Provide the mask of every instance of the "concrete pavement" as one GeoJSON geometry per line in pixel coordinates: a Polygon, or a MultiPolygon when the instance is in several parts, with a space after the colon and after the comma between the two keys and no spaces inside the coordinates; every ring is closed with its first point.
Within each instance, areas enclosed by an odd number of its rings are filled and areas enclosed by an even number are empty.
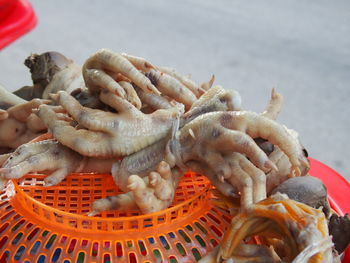
{"type": "Polygon", "coordinates": [[[271,88],[276,87],[278,91],[284,95],[285,101],[279,121],[299,132],[302,141],[312,157],[316,158],[332,167],[350,180],[350,144],[347,138],[350,127],[349,115],[350,87],[350,2],[345,0],[335,1],[280,1],[274,0],[256,1],[182,1],[91,1],[44,1],[31,1],[39,17],[39,23],[33,31],[0,52],[0,82],[9,89],[13,90],[30,83],[30,77],[27,69],[23,65],[24,59],[32,52],[38,53],[50,50],[56,50],[81,63],[97,50],[103,47],[145,57],[155,64],[171,66],[184,73],[190,73],[195,81],[201,82],[208,79],[214,72],[217,82],[225,87],[238,90],[242,95],[244,108],[259,111],[263,110],[269,97],[271,88]]]}

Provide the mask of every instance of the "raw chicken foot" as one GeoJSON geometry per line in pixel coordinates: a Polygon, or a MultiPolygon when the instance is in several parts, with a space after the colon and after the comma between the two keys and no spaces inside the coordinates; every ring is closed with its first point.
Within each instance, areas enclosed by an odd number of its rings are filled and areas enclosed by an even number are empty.
{"type": "Polygon", "coordinates": [[[54,98],[67,112],[71,117],[86,129],[76,129],[70,125],[67,121],[59,120],[54,112],[49,107],[44,105],[40,107],[37,114],[47,126],[55,138],[63,144],[85,156],[113,157],[121,157],[138,151],[166,136],[172,126],[175,119],[182,114],[182,109],[174,107],[167,110],[158,110],[150,114],[144,114],[127,101],[109,92],[100,94],[103,101],[110,106],[116,109],[118,113],[107,112],[95,109],[92,109],[81,106],[74,98],[61,90],[54,98]]]}
{"type": "Polygon", "coordinates": [[[86,172],[109,173],[111,169],[114,159],[106,159],[90,158],[82,156],[69,148],[64,146],[55,140],[46,140],[42,141],[24,144],[17,148],[16,151],[9,156],[3,156],[7,159],[0,170],[0,191],[8,180],[13,179],[18,179],[30,172],[39,172],[50,175],[44,179],[46,186],[56,185],[62,181],[69,173],[76,172],[86,172]]]}
{"type": "MultiPolygon", "coordinates": [[[[105,89],[121,97],[126,99],[133,104],[136,108],[140,109],[141,104],[139,96],[148,99],[150,99],[142,93],[147,93],[156,94],[153,97],[157,98],[162,92],[162,97],[165,96],[185,105],[187,111],[198,97],[203,94],[205,90],[199,87],[192,81],[187,78],[181,76],[176,72],[163,69],[168,72],[162,72],[158,70],[149,62],[142,58],[129,55],[124,53],[120,54],[106,49],[101,49],[87,60],[83,67],[83,74],[86,85],[89,88],[91,95],[98,94],[105,89]],[[142,90],[137,93],[133,90],[130,82],[142,90]]],[[[208,89],[213,83],[214,77],[204,86],[208,89]]],[[[159,101],[162,99],[155,99],[159,101]]]]}
{"type": "MultiPolygon", "coordinates": [[[[224,152],[223,157],[224,162],[228,164],[229,168],[228,172],[230,176],[227,178],[230,183],[230,185],[216,179],[217,170],[211,168],[219,163],[217,159],[203,162],[201,158],[186,160],[178,166],[184,170],[188,168],[202,174],[206,174],[217,188],[227,195],[236,196],[238,192],[237,187],[243,191],[243,203],[248,205],[266,198],[266,189],[265,174],[251,163],[246,157],[238,153],[229,153],[236,150],[246,153],[247,149],[250,150],[250,159],[254,160],[264,159],[259,163],[273,165],[268,159],[266,155],[257,147],[251,138],[245,135],[250,144],[240,148],[235,146],[224,152]]],[[[133,174],[144,176],[151,171],[155,169],[155,165],[165,158],[174,167],[175,163],[172,159],[173,154],[167,156],[159,154],[165,151],[167,138],[162,140],[138,152],[126,157],[121,161],[117,162],[113,165],[112,174],[115,181],[122,190],[128,191],[127,184],[129,176],[133,174]]],[[[185,144],[184,148],[195,155],[198,149],[193,145],[200,145],[201,151],[212,151],[212,144],[206,143],[214,138],[211,133],[205,133],[204,125],[197,127],[191,131],[189,131],[191,138],[185,137],[181,142],[185,144]],[[195,136],[197,130],[202,130],[204,134],[202,139],[196,137],[199,141],[191,143],[189,140],[196,140],[191,136],[195,136]]],[[[294,148],[298,149],[298,145],[289,135],[282,126],[267,118],[253,113],[245,113],[252,115],[257,116],[266,122],[271,123],[271,133],[268,137],[276,137],[276,139],[270,139],[279,145],[285,143],[284,140],[291,141],[289,146],[285,147],[291,157],[294,153],[294,148]]],[[[202,115],[197,113],[209,109],[214,109],[219,103],[213,103],[204,93],[202,103],[198,103],[198,108],[194,104],[190,111],[184,115],[188,118],[183,118],[181,122],[180,127],[187,123],[191,124],[197,120],[209,114],[202,115]]],[[[229,106],[234,101],[235,105],[241,105],[232,97],[226,101],[230,101],[229,106]]],[[[273,108],[279,107],[274,98],[272,98],[269,105],[276,105],[273,108]]],[[[222,104],[227,94],[222,93],[219,100],[222,104]]],[[[207,124],[207,127],[213,127],[213,123],[207,124]]],[[[179,138],[183,135],[181,128],[179,138]]],[[[264,125],[260,129],[267,129],[264,125]]],[[[222,167],[221,162],[217,167],[222,167]]],[[[226,112],[230,114],[235,112],[226,112]]],[[[243,145],[247,143],[242,141],[243,145]]],[[[226,114],[222,112],[219,114],[226,114]]]]}
{"type": "Polygon", "coordinates": [[[171,98],[175,98],[175,100],[185,105],[186,110],[188,110],[196,100],[197,98],[192,91],[187,88],[181,82],[174,78],[169,75],[163,73],[153,69],[151,69],[146,75],[151,81],[153,85],[154,85],[159,89],[161,93],[171,98]]]}
{"type": "MultiPolygon", "coordinates": [[[[135,153],[125,157],[123,160],[115,162],[112,169],[112,175],[114,180],[120,189],[126,192],[130,191],[129,186],[128,188],[130,176],[137,174],[140,177],[145,177],[153,171],[157,169],[157,165],[165,159],[165,149],[169,138],[165,137],[157,142],[135,153]]],[[[180,128],[197,117],[207,112],[216,111],[239,110],[241,106],[241,99],[239,94],[234,91],[225,91],[221,86],[217,86],[210,89],[195,102],[190,110],[181,117],[180,122],[180,128]]],[[[95,201],[93,205],[95,211],[103,211],[107,209],[115,209],[115,206],[111,204],[120,200],[120,195],[118,195],[95,201]]],[[[119,209],[127,209],[129,205],[121,203],[118,205],[119,209]]],[[[123,195],[123,200],[130,200],[130,197],[126,199],[123,195]]],[[[174,167],[173,172],[179,170],[174,167]]],[[[126,196],[132,195],[132,193],[127,193],[126,196]]]]}
{"type": "Polygon", "coordinates": [[[18,104],[26,103],[27,101],[13,94],[0,84],[0,110],[6,110],[9,108],[18,104]]]}
{"type": "MultiPolygon", "coordinates": [[[[112,172],[113,177],[118,187],[127,192],[128,178],[133,174],[137,174],[142,177],[147,176],[148,173],[156,169],[156,165],[166,158],[165,151],[168,138],[164,138],[156,143],[140,151],[126,157],[122,160],[117,162],[113,165],[112,172]]],[[[180,123],[180,128],[197,117],[207,112],[225,110],[239,110],[241,103],[239,94],[232,92],[228,92],[217,86],[209,90],[197,101],[193,104],[191,110],[182,117],[180,123]]],[[[240,161],[246,170],[247,168],[249,173],[253,173],[252,180],[246,179],[245,181],[250,187],[245,195],[246,199],[251,198],[250,204],[254,200],[256,202],[266,197],[266,186],[264,173],[253,165],[244,156],[234,152],[228,162],[237,166],[240,161]],[[255,191],[256,188],[256,193],[255,197],[252,196],[255,191]],[[232,156],[239,156],[238,160],[232,156]],[[251,186],[254,185],[254,190],[251,186]]],[[[201,174],[205,174],[220,191],[229,196],[237,196],[237,183],[232,184],[233,179],[231,179],[231,184],[225,183],[218,180],[215,174],[207,165],[202,162],[191,161],[186,163],[185,171],[189,168],[201,174]]],[[[266,114],[271,111],[276,112],[280,105],[280,96],[272,96],[266,114]]],[[[236,170],[242,168],[238,167],[236,170]]]]}
{"type": "MultiPolygon", "coordinates": [[[[129,175],[136,174],[142,177],[155,170],[157,165],[165,158],[165,151],[167,142],[169,139],[170,133],[168,135],[155,143],[135,153],[125,157],[122,161],[117,161],[113,166],[112,171],[112,175],[118,187],[124,191],[128,191],[127,186],[129,175]]],[[[180,130],[183,126],[199,116],[209,112],[218,111],[233,111],[240,110],[241,106],[241,99],[239,94],[234,91],[225,91],[221,86],[217,86],[210,89],[193,104],[190,110],[181,116],[179,126],[180,130]]]]}
{"type": "Polygon", "coordinates": [[[159,94],[160,93],[147,77],[145,77],[128,59],[128,58],[118,53],[110,51],[106,49],[101,49],[87,60],[83,66],[83,75],[86,85],[92,94],[99,93],[101,89],[107,89],[112,92],[114,92],[123,98],[125,95],[125,91],[115,80],[118,76],[120,74],[133,82],[144,91],[159,94]]]}
{"type": "Polygon", "coordinates": [[[0,147],[4,147],[14,149],[23,144],[28,142],[39,135],[46,131],[46,127],[42,121],[34,114],[32,114],[32,109],[35,109],[44,103],[48,103],[48,100],[32,99],[34,100],[13,106],[6,110],[0,110],[0,147]]]}
{"type": "MultiPolygon", "coordinates": [[[[143,177],[148,175],[152,171],[156,170],[157,165],[164,159],[165,146],[167,142],[166,137],[148,147],[140,151],[125,157],[122,162],[110,159],[85,158],[88,160],[86,168],[82,168],[84,172],[90,171],[88,169],[92,172],[111,172],[111,164],[109,163],[116,162],[112,170],[114,175],[114,179],[120,188],[125,191],[130,191],[127,187],[128,183],[128,177],[133,174],[137,174],[143,177]]],[[[238,93],[225,90],[219,86],[218,86],[211,89],[197,101],[192,110],[182,116],[181,121],[182,125],[190,121],[196,117],[208,111],[223,110],[230,110],[239,109],[241,101],[238,93]]],[[[34,144],[28,145],[27,149],[31,151],[31,156],[39,155],[45,152],[53,152],[50,147],[54,148],[58,147],[62,155],[60,158],[50,158],[51,162],[60,162],[60,164],[52,164],[54,167],[46,172],[52,173],[56,171],[56,167],[63,167],[66,161],[68,166],[70,165],[69,156],[65,157],[65,153],[70,153],[71,150],[60,144],[60,146],[56,146],[57,143],[52,143],[53,145],[46,143],[37,148],[34,144]]],[[[17,177],[21,177],[27,173],[27,170],[23,170],[11,166],[11,162],[6,165],[6,174],[10,173],[10,168],[16,169],[17,177]]],[[[18,163],[26,160],[26,158],[16,154],[11,156],[17,164],[18,163]]],[[[60,121],[68,125],[69,120],[62,117],[56,121],[60,121]]],[[[48,108],[53,115],[52,108],[48,108]]],[[[2,156],[4,160],[9,156],[2,156]]],[[[40,167],[33,167],[34,171],[40,167]]],[[[54,117],[59,117],[57,112],[54,117]]],[[[80,158],[83,159],[82,155],[80,158]]]]}
{"type": "MultiPolygon", "coordinates": [[[[170,141],[168,149],[168,162],[181,168],[187,167],[187,162],[194,161],[206,165],[212,172],[218,176],[219,181],[223,182],[228,181],[236,187],[242,192],[242,207],[247,208],[253,203],[266,197],[266,178],[262,171],[277,170],[275,165],[261,149],[257,146],[252,138],[260,137],[267,140],[273,144],[278,146],[288,157],[292,166],[290,175],[300,176],[300,167],[309,166],[309,164],[303,153],[301,146],[297,140],[291,136],[285,128],[276,122],[256,113],[244,111],[236,112],[219,112],[209,113],[202,115],[186,125],[178,132],[178,139],[170,141]]],[[[225,192],[227,193],[232,192],[232,188],[225,192]]]]}
{"type": "Polygon", "coordinates": [[[165,73],[173,77],[183,84],[185,86],[196,95],[197,99],[198,98],[208,90],[212,85],[215,80],[215,76],[213,75],[211,79],[207,82],[204,83],[200,85],[197,84],[189,78],[182,75],[175,71],[176,70],[171,68],[165,67],[156,67],[160,72],[165,73]]]}

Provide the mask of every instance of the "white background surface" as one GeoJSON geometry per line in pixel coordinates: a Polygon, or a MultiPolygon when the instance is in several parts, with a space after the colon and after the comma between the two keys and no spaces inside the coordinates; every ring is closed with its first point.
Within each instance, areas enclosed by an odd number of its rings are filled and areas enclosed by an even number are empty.
{"type": "Polygon", "coordinates": [[[285,98],[284,106],[279,118],[280,122],[298,131],[302,141],[311,156],[318,159],[336,170],[350,181],[350,144],[348,138],[350,126],[350,1],[345,0],[333,1],[295,1],[291,0],[283,1],[272,0],[262,1],[211,1],[207,0],[187,1],[89,1],[85,0],[67,1],[49,1],[31,0],[40,21],[35,29],[0,52],[0,82],[12,91],[31,83],[29,72],[23,64],[24,59],[32,52],[37,53],[53,50],[58,51],[80,63],[102,47],[147,58],[154,64],[174,67],[184,73],[190,73],[195,81],[200,82],[207,80],[214,73],[217,79],[216,84],[220,84],[229,89],[235,89],[242,94],[244,108],[256,111],[263,110],[269,98],[271,88],[275,87],[285,98]]]}

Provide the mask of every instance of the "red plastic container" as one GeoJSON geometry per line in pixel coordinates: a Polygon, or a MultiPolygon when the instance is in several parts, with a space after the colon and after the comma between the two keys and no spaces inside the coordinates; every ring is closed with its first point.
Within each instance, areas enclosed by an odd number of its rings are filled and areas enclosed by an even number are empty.
{"type": "Polygon", "coordinates": [[[0,49],[1,49],[8,45],[29,31],[34,28],[37,23],[37,18],[33,9],[31,5],[28,0],[0,0],[0,49]]]}
{"type": "MultiPolygon", "coordinates": [[[[338,214],[343,215],[350,212],[350,185],[348,181],[334,170],[317,160],[309,157],[311,163],[311,167],[310,174],[322,180],[327,187],[329,201],[331,206],[338,214]]],[[[350,248],[349,246],[345,252],[344,257],[342,261],[344,263],[350,263],[350,248]]]]}

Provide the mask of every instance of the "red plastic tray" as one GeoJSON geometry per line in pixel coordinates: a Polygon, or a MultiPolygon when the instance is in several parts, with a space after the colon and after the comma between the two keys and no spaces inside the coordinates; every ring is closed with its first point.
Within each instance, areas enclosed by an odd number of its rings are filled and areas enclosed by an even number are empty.
{"type": "MultiPolygon", "coordinates": [[[[310,175],[314,176],[322,180],[327,187],[329,201],[331,206],[338,214],[343,215],[350,212],[350,185],[348,181],[334,170],[326,165],[315,159],[309,158],[311,165],[310,175]]],[[[349,246],[345,252],[342,263],[350,263],[350,248],[349,246]]]]}
{"type": "Polygon", "coordinates": [[[0,0],[0,50],[29,31],[34,28],[37,23],[37,18],[33,9],[31,5],[28,0],[0,0]]]}

